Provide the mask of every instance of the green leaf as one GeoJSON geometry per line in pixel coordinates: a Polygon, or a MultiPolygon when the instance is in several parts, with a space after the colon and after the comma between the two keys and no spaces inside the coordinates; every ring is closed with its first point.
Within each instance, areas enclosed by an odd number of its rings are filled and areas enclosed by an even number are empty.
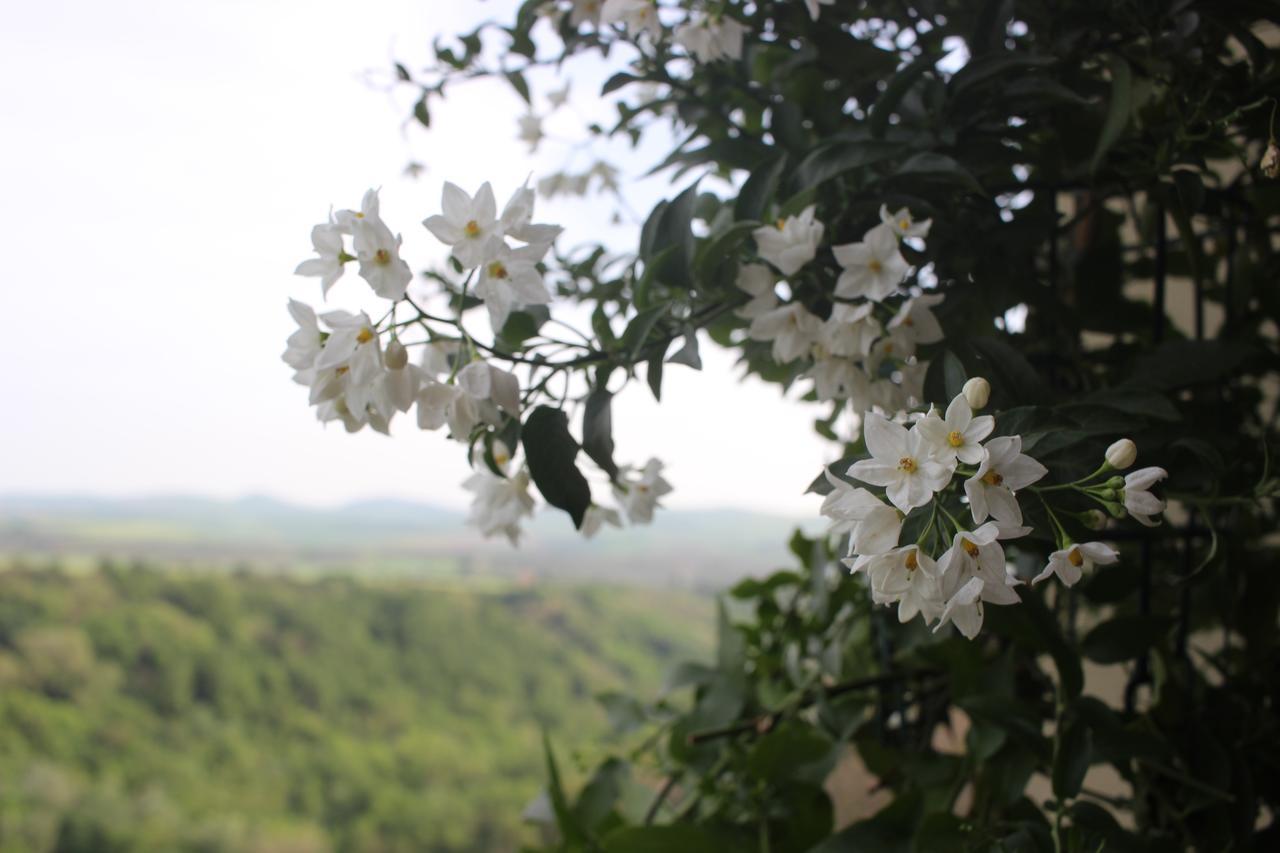
{"type": "Polygon", "coordinates": [[[937,59],[929,53],[926,54],[898,71],[890,80],[872,108],[868,125],[872,136],[876,138],[883,138],[888,127],[891,114],[910,89],[923,75],[934,67],[937,59]]]}
{"type": "Polygon", "coordinates": [[[518,71],[513,70],[505,72],[505,76],[508,82],[517,93],[526,103],[531,105],[531,98],[528,84],[523,74],[518,71]]]}
{"type": "Polygon", "coordinates": [[[1137,615],[1120,616],[1096,626],[1085,638],[1082,645],[1082,653],[1093,661],[1104,664],[1120,663],[1135,659],[1147,652],[1160,641],[1167,630],[1167,622],[1163,618],[1137,615]]]}
{"type": "Polygon", "coordinates": [[[971,338],[968,344],[983,362],[976,374],[987,377],[993,388],[991,407],[998,410],[1014,405],[1034,403],[1043,398],[1044,386],[1037,372],[1020,352],[1004,340],[992,337],[971,338]]]}
{"type": "Polygon", "coordinates": [[[626,72],[619,72],[610,77],[603,86],[601,90],[601,96],[607,95],[631,83],[638,82],[642,82],[643,78],[637,76],[626,72]]]}
{"type": "Polygon", "coordinates": [[[415,104],[413,110],[413,114],[420,124],[428,128],[430,127],[430,117],[427,100],[427,95],[425,92],[420,99],[415,104]]]}
{"type": "Polygon", "coordinates": [[[604,837],[603,846],[608,853],[706,853],[712,851],[749,849],[741,845],[749,842],[738,836],[729,834],[725,831],[687,824],[679,825],[631,827],[622,828],[604,837]]]}
{"type": "Polygon", "coordinates": [[[1133,87],[1132,72],[1128,62],[1118,55],[1108,56],[1107,64],[1111,74],[1111,90],[1106,117],[1091,160],[1090,171],[1095,173],[1108,152],[1120,137],[1128,124],[1133,108],[1133,87]]]}
{"type": "Polygon", "coordinates": [[[1092,738],[1090,730],[1083,720],[1075,719],[1066,725],[1061,735],[1057,753],[1052,770],[1052,783],[1054,795],[1061,802],[1074,798],[1079,792],[1091,761],[1092,747],[1092,738]]]}
{"type": "MultiPolygon", "coordinates": [[[[758,779],[772,783],[789,778],[803,771],[809,766],[832,759],[834,746],[832,740],[812,726],[797,720],[789,720],[758,739],[752,746],[747,756],[747,771],[758,779]]],[[[818,782],[823,777],[819,774],[818,782]]]]}
{"type": "Polygon", "coordinates": [[[655,355],[648,360],[646,372],[646,381],[656,401],[661,401],[661,390],[666,346],[664,346],[661,352],[655,355]]]}
{"type": "Polygon", "coordinates": [[[660,319],[670,310],[670,303],[662,303],[640,312],[630,321],[622,336],[621,343],[626,357],[629,361],[634,362],[647,341],[651,332],[660,319]]]}
{"type": "Polygon", "coordinates": [[[723,599],[717,599],[717,667],[721,672],[737,674],[742,672],[745,666],[746,652],[746,641],[742,633],[735,627],[730,619],[723,599]]]}
{"type": "Polygon", "coordinates": [[[880,162],[902,154],[902,146],[898,143],[870,139],[851,142],[839,142],[820,147],[812,152],[796,167],[792,181],[792,191],[798,193],[819,185],[847,171],[880,162]]]}
{"type": "Polygon", "coordinates": [[[582,448],[593,462],[613,480],[618,476],[618,468],[613,458],[615,444],[612,437],[611,410],[612,393],[604,388],[598,388],[589,394],[585,402],[582,429],[583,441],[582,448]]]}
{"type": "Polygon", "coordinates": [[[565,794],[549,736],[543,732],[543,744],[548,777],[549,794],[559,831],[566,841],[580,843],[585,840],[585,835],[569,806],[568,800],[565,794]]]}
{"type": "Polygon", "coordinates": [[[761,220],[770,201],[773,197],[788,161],[787,155],[784,153],[764,162],[754,169],[740,191],[734,206],[734,216],[736,220],[761,220]]]}
{"type": "Polygon", "coordinates": [[[957,184],[978,195],[986,195],[986,191],[970,171],[962,166],[954,159],[946,155],[930,152],[921,152],[910,157],[899,166],[895,172],[895,176],[918,176],[923,178],[957,184]]]}
{"type": "Polygon", "coordinates": [[[597,768],[591,779],[580,793],[574,807],[574,813],[578,824],[588,830],[594,830],[607,819],[620,799],[624,785],[630,775],[630,766],[616,758],[609,758],[597,768]]]}
{"type": "Polygon", "coordinates": [[[695,267],[699,285],[705,290],[708,281],[717,270],[727,264],[733,264],[736,268],[736,260],[733,256],[739,246],[761,223],[754,221],[739,221],[723,231],[713,235],[699,244],[696,255],[695,267]]]}
{"type": "Polygon", "coordinates": [[[666,358],[667,363],[671,363],[683,365],[699,371],[702,369],[702,362],[699,351],[699,346],[696,331],[690,330],[685,334],[683,346],[675,353],[666,358]]]}
{"type": "Polygon", "coordinates": [[[522,433],[522,441],[531,478],[548,504],[568,512],[576,528],[580,528],[585,513],[591,503],[590,487],[574,461],[580,448],[569,432],[567,415],[562,411],[546,406],[538,406],[526,419],[522,433]]]}

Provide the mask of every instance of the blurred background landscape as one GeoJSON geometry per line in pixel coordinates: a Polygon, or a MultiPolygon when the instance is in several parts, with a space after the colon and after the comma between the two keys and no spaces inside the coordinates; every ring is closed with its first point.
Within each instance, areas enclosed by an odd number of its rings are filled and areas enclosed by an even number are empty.
{"type": "Polygon", "coordinates": [[[714,625],[712,591],[774,566],[792,519],[734,511],[672,511],[651,529],[607,532],[591,544],[582,542],[559,514],[539,516],[521,550],[479,540],[460,512],[402,501],[366,501],[335,509],[309,509],[262,497],[228,501],[176,496],[125,500],[86,497],[0,496],[0,849],[7,851],[361,851],[512,850],[530,836],[520,817],[545,786],[541,732],[549,734],[568,774],[598,758],[613,715],[627,716],[628,704],[615,690],[656,698],[673,664],[709,656],[714,625]]]}

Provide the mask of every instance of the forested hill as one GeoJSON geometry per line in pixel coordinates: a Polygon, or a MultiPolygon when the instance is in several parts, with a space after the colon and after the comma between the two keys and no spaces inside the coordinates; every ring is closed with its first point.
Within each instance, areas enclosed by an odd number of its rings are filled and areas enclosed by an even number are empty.
{"type": "Polygon", "coordinates": [[[593,695],[624,686],[631,693],[655,690],[672,659],[704,656],[712,624],[708,601],[676,593],[626,589],[384,581],[106,568],[89,572],[69,572],[44,567],[0,570],[0,848],[8,853],[136,851],[498,851],[516,849],[527,831],[519,826],[520,811],[542,788],[541,727],[547,728],[570,769],[573,750],[605,742],[606,721],[593,695]]]}

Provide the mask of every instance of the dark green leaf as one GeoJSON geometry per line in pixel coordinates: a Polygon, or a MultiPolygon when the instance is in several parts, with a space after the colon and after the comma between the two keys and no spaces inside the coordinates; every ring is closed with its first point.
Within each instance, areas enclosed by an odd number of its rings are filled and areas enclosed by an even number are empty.
{"type": "Polygon", "coordinates": [[[527,104],[531,104],[531,99],[530,92],[527,81],[521,72],[512,70],[504,73],[508,82],[517,93],[527,104]]]}
{"type": "Polygon", "coordinates": [[[782,174],[786,167],[788,158],[785,153],[764,162],[754,169],[740,191],[734,206],[734,216],[736,220],[760,220],[767,209],[768,203],[772,200],[782,174]]]}
{"type": "Polygon", "coordinates": [[[1052,784],[1055,797],[1061,802],[1075,797],[1079,792],[1091,760],[1092,742],[1091,732],[1083,720],[1075,719],[1066,725],[1061,735],[1057,753],[1052,770],[1052,784]]]}
{"type": "Polygon", "coordinates": [[[583,441],[582,450],[613,480],[618,476],[618,468],[613,459],[614,443],[612,436],[611,413],[612,394],[606,389],[599,388],[589,394],[585,402],[582,429],[583,441]]]}
{"type": "Polygon", "coordinates": [[[1106,117],[1091,160],[1090,171],[1095,173],[1108,152],[1120,137],[1128,124],[1133,110],[1133,88],[1132,71],[1127,61],[1118,55],[1110,55],[1107,61],[1111,76],[1111,90],[1106,117]]]}
{"type": "Polygon", "coordinates": [[[1148,651],[1160,641],[1167,629],[1167,622],[1163,619],[1150,616],[1128,615],[1114,618],[1095,627],[1084,639],[1082,649],[1085,656],[1096,662],[1106,664],[1120,663],[1135,659],[1148,651]]]}
{"type": "Polygon", "coordinates": [[[869,123],[869,128],[873,137],[882,138],[887,130],[892,113],[910,89],[923,75],[934,67],[937,59],[926,54],[898,71],[890,80],[887,86],[877,99],[871,111],[869,123]]]}
{"type": "Polygon", "coordinates": [[[861,140],[853,142],[840,142],[820,147],[807,156],[796,168],[792,182],[792,191],[798,193],[817,186],[847,171],[880,162],[902,154],[902,146],[897,143],[880,140],[861,140]]]}
{"type": "Polygon", "coordinates": [[[522,433],[522,441],[531,478],[548,504],[568,512],[576,527],[580,527],[585,513],[591,503],[590,487],[574,461],[580,448],[569,432],[567,415],[562,411],[546,406],[538,406],[526,419],[522,433]]]}

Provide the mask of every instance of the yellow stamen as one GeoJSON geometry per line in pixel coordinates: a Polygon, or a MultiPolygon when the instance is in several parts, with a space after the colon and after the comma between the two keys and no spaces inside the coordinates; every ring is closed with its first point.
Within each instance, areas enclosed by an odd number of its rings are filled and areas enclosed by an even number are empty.
{"type": "Polygon", "coordinates": [[[1084,562],[1082,555],[1077,547],[1074,547],[1068,552],[1067,559],[1070,564],[1078,568],[1082,566],[1084,562]]]}
{"type": "Polygon", "coordinates": [[[980,550],[979,546],[967,538],[961,538],[962,547],[969,556],[974,558],[978,557],[980,550]]]}
{"type": "Polygon", "coordinates": [[[370,342],[374,337],[373,333],[367,328],[362,328],[357,336],[357,342],[360,344],[364,344],[370,342]]]}
{"type": "Polygon", "coordinates": [[[911,220],[904,218],[899,220],[899,229],[905,231],[909,229],[911,225],[911,220]]]}
{"type": "Polygon", "coordinates": [[[964,445],[964,441],[963,435],[958,431],[951,431],[948,435],[947,440],[949,445],[956,449],[964,445]]]}
{"type": "Polygon", "coordinates": [[[881,262],[876,259],[871,259],[868,264],[868,269],[872,272],[877,274],[881,272],[883,268],[881,262]]]}
{"type": "Polygon", "coordinates": [[[982,477],[982,482],[991,486],[1000,486],[1003,482],[1003,476],[995,471],[991,471],[982,477]]]}
{"type": "Polygon", "coordinates": [[[917,462],[911,457],[905,456],[900,458],[898,468],[908,474],[914,473],[917,469],[917,462]]]}
{"type": "Polygon", "coordinates": [[[918,559],[916,550],[912,550],[907,552],[905,560],[905,567],[910,571],[915,571],[918,567],[918,559]]]}
{"type": "Polygon", "coordinates": [[[474,220],[469,220],[464,227],[464,231],[467,237],[474,238],[478,236],[481,230],[479,224],[474,220]]]}
{"type": "Polygon", "coordinates": [[[391,256],[388,250],[379,248],[375,253],[374,258],[375,263],[382,266],[388,265],[391,261],[391,256]]]}
{"type": "Polygon", "coordinates": [[[785,230],[785,220],[781,218],[776,220],[775,227],[780,231],[785,230]]]}
{"type": "Polygon", "coordinates": [[[508,276],[508,272],[504,265],[498,261],[494,261],[488,265],[487,272],[490,277],[501,279],[506,279],[508,276]]]}
{"type": "Polygon", "coordinates": [[[335,374],[340,376],[346,374],[349,370],[349,368],[345,366],[341,366],[335,369],[335,374]]]}

